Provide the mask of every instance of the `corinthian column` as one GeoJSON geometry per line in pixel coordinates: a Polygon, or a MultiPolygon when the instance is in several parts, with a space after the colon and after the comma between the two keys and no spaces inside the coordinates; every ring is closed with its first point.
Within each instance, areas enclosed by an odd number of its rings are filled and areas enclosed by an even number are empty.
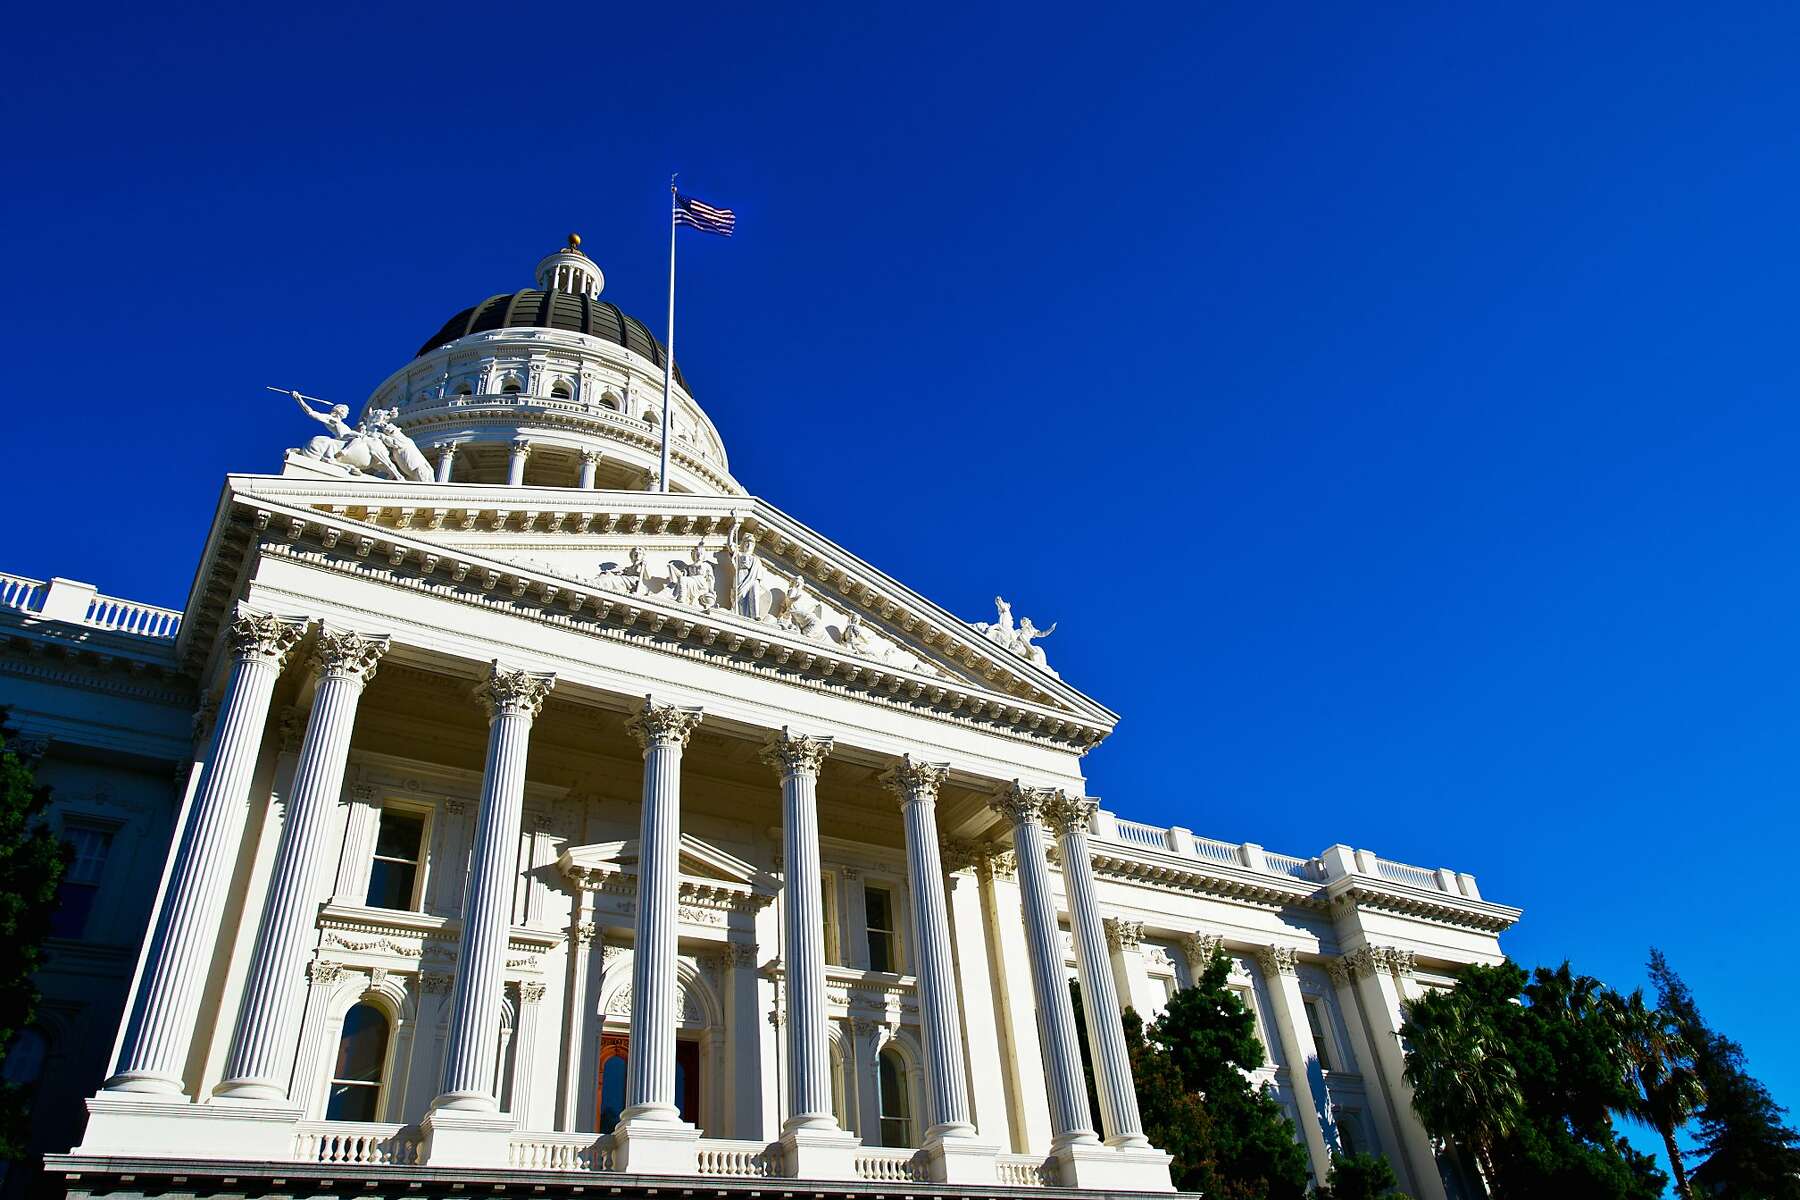
{"type": "Polygon", "coordinates": [[[852,1178],[856,1176],[851,1155],[856,1139],[840,1130],[832,1107],[828,1045],[822,893],[816,790],[818,774],[833,745],[833,738],[800,735],[785,727],[764,746],[763,757],[780,775],[783,798],[783,895],[785,991],[788,1059],[788,1110],[781,1128],[789,1170],[800,1178],[852,1178]]]}
{"type": "Polygon", "coordinates": [[[462,927],[440,1095],[433,1101],[432,1109],[492,1113],[498,1109],[495,1087],[506,952],[520,831],[530,729],[555,681],[553,675],[504,668],[496,661],[476,694],[489,713],[490,731],[480,803],[462,914],[462,927]]]}
{"type": "Polygon", "coordinates": [[[1050,888],[1043,817],[1045,805],[1060,798],[1056,789],[1027,787],[1015,782],[1011,789],[994,800],[991,806],[1011,820],[1034,994],[1040,1019],[1046,1088],[1049,1095],[1053,1150],[1099,1142],[1095,1132],[1089,1127],[1085,1091],[1071,1001],[1064,978],[1055,907],[1050,888]]]}
{"type": "Polygon", "coordinates": [[[211,976],[211,953],[222,918],[241,821],[266,724],[273,689],[285,657],[305,631],[305,622],[253,611],[240,605],[226,633],[233,661],[204,769],[176,849],[146,958],[142,980],[109,1089],[178,1095],[183,1091],[182,1074],[205,987],[211,976]]]}
{"type": "Polygon", "coordinates": [[[962,1042],[962,1022],[957,1000],[942,862],[935,812],[938,789],[947,774],[947,764],[917,762],[909,755],[881,778],[900,800],[905,830],[912,917],[913,966],[918,988],[930,1123],[923,1146],[937,1180],[960,1183],[993,1182],[998,1147],[977,1147],[971,1119],[962,1042]]]}
{"type": "Polygon", "coordinates": [[[225,1072],[216,1095],[252,1099],[278,1099],[288,1097],[298,1038],[298,1020],[303,999],[302,970],[316,922],[316,896],[323,863],[328,854],[333,810],[342,788],[353,725],[360,696],[388,645],[388,639],[366,637],[347,630],[322,625],[312,659],[316,689],[293,780],[288,806],[225,1072]]]}
{"type": "Polygon", "coordinates": [[[837,1129],[831,1098],[824,969],[822,880],[818,839],[816,787],[820,766],[833,747],[833,738],[799,735],[785,728],[768,742],[762,756],[780,775],[783,796],[784,868],[786,875],[783,900],[789,1071],[789,1110],[782,1125],[784,1133],[797,1128],[829,1130],[837,1129]]]}
{"type": "Polygon", "coordinates": [[[697,1171],[697,1129],[681,1121],[675,1095],[675,1055],[680,818],[680,769],[684,746],[702,718],[701,709],[659,705],[647,696],[643,710],[627,725],[642,747],[645,759],[638,857],[638,898],[632,968],[632,999],[625,1104],[615,1133],[616,1169],[639,1173],[677,1174],[697,1171]]]}
{"type": "Polygon", "coordinates": [[[1098,804],[1092,800],[1059,794],[1045,803],[1045,817],[1055,830],[1076,951],[1078,975],[1083,994],[1090,1053],[1094,1062],[1107,1145],[1145,1148],[1149,1144],[1142,1131],[1131,1068],[1120,1019],[1121,1007],[1112,973],[1104,926],[1098,910],[1087,847],[1087,826],[1098,804]]]}

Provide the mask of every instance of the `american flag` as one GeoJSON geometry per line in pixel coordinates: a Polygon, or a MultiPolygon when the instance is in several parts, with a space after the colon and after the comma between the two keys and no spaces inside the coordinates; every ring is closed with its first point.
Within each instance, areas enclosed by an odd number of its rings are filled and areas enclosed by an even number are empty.
{"type": "Polygon", "coordinates": [[[674,223],[695,228],[703,232],[729,237],[733,232],[735,225],[735,213],[729,209],[713,207],[693,197],[677,193],[675,198],[674,223]]]}

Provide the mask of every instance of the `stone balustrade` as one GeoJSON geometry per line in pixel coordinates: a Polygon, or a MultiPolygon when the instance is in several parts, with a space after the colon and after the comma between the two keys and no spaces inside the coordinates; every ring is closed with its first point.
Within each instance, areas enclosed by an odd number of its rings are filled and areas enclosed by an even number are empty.
{"type": "Polygon", "coordinates": [[[47,582],[7,573],[0,573],[0,607],[35,615],[47,620],[55,620],[162,641],[172,641],[179,632],[182,616],[180,611],[99,594],[93,585],[58,577],[47,582]]]}

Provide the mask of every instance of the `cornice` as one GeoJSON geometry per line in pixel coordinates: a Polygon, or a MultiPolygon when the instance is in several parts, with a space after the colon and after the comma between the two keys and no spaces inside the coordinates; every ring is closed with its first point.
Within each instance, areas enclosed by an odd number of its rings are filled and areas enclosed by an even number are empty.
{"type": "Polygon", "coordinates": [[[1090,839],[1091,863],[1097,876],[1184,894],[1206,896],[1275,909],[1293,907],[1323,912],[1328,906],[1318,887],[1295,879],[1090,839]]]}
{"type": "Polygon", "coordinates": [[[239,496],[231,508],[228,523],[256,531],[258,554],[287,558],[370,582],[428,592],[438,599],[536,621],[772,677],[797,686],[827,690],[1039,744],[1052,744],[1083,754],[1106,735],[1112,725],[1018,696],[991,691],[965,680],[944,679],[862,657],[722,610],[693,608],[656,596],[631,596],[599,591],[589,583],[562,578],[545,567],[490,559],[343,515],[274,504],[264,497],[239,496]]]}
{"type": "Polygon", "coordinates": [[[1497,935],[1515,925],[1523,912],[1519,908],[1447,895],[1391,881],[1356,875],[1333,881],[1321,889],[1334,915],[1341,916],[1364,910],[1382,912],[1443,925],[1497,935]]]}
{"type": "Polygon", "coordinates": [[[56,646],[54,655],[31,652],[46,643],[31,643],[25,654],[0,653],[0,673],[116,697],[147,702],[192,712],[197,704],[197,695],[187,681],[170,667],[170,671],[143,672],[141,659],[118,660],[106,653],[90,651],[81,646],[56,646]]]}

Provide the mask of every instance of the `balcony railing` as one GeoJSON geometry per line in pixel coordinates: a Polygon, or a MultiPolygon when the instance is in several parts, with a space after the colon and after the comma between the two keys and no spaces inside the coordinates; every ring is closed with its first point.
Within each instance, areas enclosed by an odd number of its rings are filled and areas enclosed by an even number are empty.
{"type": "Polygon", "coordinates": [[[1433,870],[1379,857],[1367,851],[1336,848],[1320,857],[1302,857],[1273,852],[1253,843],[1234,843],[1197,836],[1185,828],[1159,826],[1124,819],[1102,809],[1094,817],[1092,832],[1099,839],[1134,847],[1309,883],[1323,883],[1343,872],[1351,871],[1404,885],[1476,900],[1481,899],[1473,877],[1443,869],[1433,870]]]}
{"type": "Polygon", "coordinates": [[[159,641],[172,641],[179,632],[182,615],[180,611],[99,594],[93,585],[57,578],[47,582],[0,572],[0,608],[33,614],[48,620],[57,620],[159,641]]]}

